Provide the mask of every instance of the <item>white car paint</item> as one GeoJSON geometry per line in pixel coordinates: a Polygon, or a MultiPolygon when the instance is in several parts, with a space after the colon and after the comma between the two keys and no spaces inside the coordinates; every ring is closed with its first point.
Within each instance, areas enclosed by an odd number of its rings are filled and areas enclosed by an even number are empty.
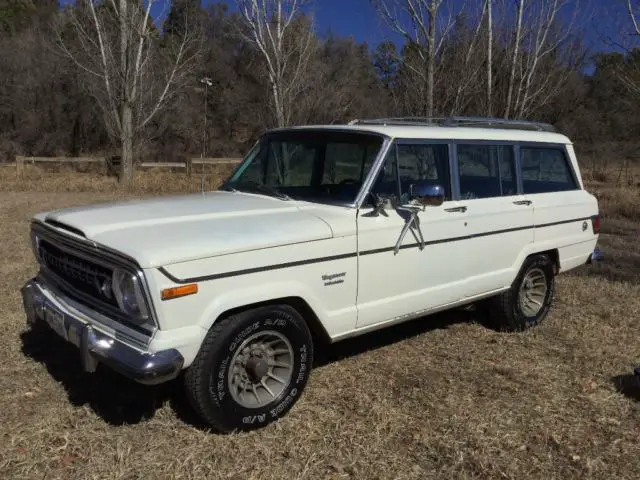
{"type": "Polygon", "coordinates": [[[330,226],[318,217],[301,212],[295,202],[286,202],[270,197],[245,193],[217,192],[145,200],[93,205],[52,212],[45,216],[45,220],[53,220],[82,231],[88,239],[121,252],[135,259],[142,269],[209,257],[330,238],[332,234],[330,226]],[[271,227],[278,224],[277,230],[271,227]]]}
{"type": "MultiPolygon", "coordinates": [[[[133,258],[142,269],[160,325],[148,347],[151,352],[176,347],[185,358],[184,368],[192,362],[208,329],[226,311],[261,302],[296,296],[308,304],[331,340],[338,340],[429,312],[460,305],[508,288],[528,254],[550,250],[558,251],[561,272],[585,263],[598,240],[591,230],[591,216],[597,214],[597,201],[583,189],[573,191],[482,199],[449,201],[438,207],[428,207],[418,215],[427,248],[403,248],[396,254],[392,251],[405,220],[397,214],[370,216],[371,206],[335,206],[236,192],[216,192],[71,208],[36,216],[39,221],[50,219],[81,231],[88,240],[133,258]],[[198,283],[198,294],[163,302],[161,290],[191,282],[198,283]],[[446,209],[464,205],[468,211],[451,213],[446,209]],[[532,204],[515,204],[524,200],[532,204]]],[[[544,132],[472,128],[373,126],[322,126],[385,134],[389,139],[486,140],[546,143],[565,146],[582,188],[577,161],[569,140],[563,135],[544,132]]],[[[409,232],[402,245],[417,243],[409,232]]],[[[55,225],[48,226],[62,233],[73,235],[55,225]]]]}

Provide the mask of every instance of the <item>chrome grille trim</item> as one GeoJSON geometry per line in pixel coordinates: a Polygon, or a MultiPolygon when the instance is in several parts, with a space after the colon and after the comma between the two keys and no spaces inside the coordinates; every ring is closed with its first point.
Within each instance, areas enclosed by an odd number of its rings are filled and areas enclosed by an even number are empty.
{"type": "Polygon", "coordinates": [[[106,269],[112,270],[117,267],[128,271],[137,276],[142,289],[145,302],[154,326],[151,330],[127,322],[127,317],[118,309],[109,308],[105,310],[107,303],[98,301],[96,297],[92,297],[74,288],[45,266],[43,262],[36,252],[36,257],[44,274],[49,282],[53,281],[62,291],[66,290],[69,294],[74,296],[86,306],[92,309],[101,310],[104,318],[114,317],[118,320],[116,324],[131,331],[140,330],[144,331],[145,336],[151,338],[158,327],[157,315],[146,279],[141,269],[134,259],[114,250],[97,244],[89,240],[84,241],[56,231],[53,227],[34,219],[31,225],[31,235],[37,237],[50,243],[57,248],[69,254],[100,266],[106,269]]]}

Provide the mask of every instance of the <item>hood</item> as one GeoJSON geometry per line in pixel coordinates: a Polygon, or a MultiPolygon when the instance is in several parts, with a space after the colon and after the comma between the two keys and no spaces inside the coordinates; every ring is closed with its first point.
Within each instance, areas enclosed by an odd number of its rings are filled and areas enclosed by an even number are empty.
{"type": "Polygon", "coordinates": [[[312,214],[301,211],[295,201],[243,193],[218,191],[199,194],[91,205],[64,209],[48,213],[40,218],[51,225],[85,237],[97,243],[121,252],[135,259],[142,268],[150,268],[207,257],[330,238],[333,232],[328,224],[312,214]]]}

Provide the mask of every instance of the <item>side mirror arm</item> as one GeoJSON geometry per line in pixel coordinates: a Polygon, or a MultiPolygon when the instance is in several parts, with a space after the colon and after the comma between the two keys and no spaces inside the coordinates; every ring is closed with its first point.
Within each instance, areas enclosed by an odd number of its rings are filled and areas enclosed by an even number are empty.
{"type": "Polygon", "coordinates": [[[419,249],[422,250],[425,248],[425,242],[420,226],[420,220],[417,214],[421,211],[424,211],[424,206],[412,204],[398,207],[398,210],[409,211],[409,218],[407,219],[394,248],[394,255],[397,255],[401,246],[403,240],[410,229],[412,233],[419,245],[419,249]]]}

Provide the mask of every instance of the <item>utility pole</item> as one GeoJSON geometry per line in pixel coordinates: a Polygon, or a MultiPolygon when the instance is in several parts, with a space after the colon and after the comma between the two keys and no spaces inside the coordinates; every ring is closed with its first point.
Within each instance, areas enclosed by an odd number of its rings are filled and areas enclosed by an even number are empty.
{"type": "Polygon", "coordinates": [[[204,160],[206,151],[207,129],[207,114],[208,92],[208,87],[212,85],[212,80],[208,77],[203,77],[199,82],[205,85],[204,102],[204,113],[203,132],[203,136],[201,154],[202,165],[201,186],[201,192],[204,193],[204,160]]]}

